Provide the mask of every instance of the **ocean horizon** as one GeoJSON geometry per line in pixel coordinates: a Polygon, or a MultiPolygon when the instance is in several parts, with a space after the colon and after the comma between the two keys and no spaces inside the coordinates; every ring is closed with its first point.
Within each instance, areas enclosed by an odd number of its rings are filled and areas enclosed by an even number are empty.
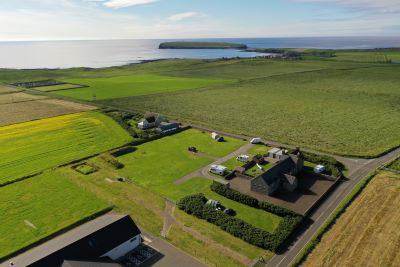
{"type": "Polygon", "coordinates": [[[244,59],[263,55],[255,52],[246,52],[238,50],[201,49],[158,49],[158,45],[162,42],[171,41],[219,41],[245,44],[250,48],[305,48],[328,49],[367,49],[400,47],[400,37],[288,37],[286,38],[215,38],[193,39],[132,39],[110,40],[88,40],[44,41],[0,41],[0,68],[33,69],[50,68],[48,69],[82,67],[96,68],[127,65],[152,60],[175,58],[202,59],[231,58],[240,57],[244,59]]]}

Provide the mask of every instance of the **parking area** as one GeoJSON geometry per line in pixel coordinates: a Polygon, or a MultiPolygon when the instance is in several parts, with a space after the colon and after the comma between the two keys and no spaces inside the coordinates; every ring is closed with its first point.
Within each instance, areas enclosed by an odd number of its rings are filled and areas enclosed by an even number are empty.
{"type": "Polygon", "coordinates": [[[153,259],[159,252],[153,248],[147,245],[143,244],[140,245],[140,246],[133,251],[128,254],[122,259],[119,262],[122,266],[127,267],[134,267],[141,266],[145,263],[153,259]]]}

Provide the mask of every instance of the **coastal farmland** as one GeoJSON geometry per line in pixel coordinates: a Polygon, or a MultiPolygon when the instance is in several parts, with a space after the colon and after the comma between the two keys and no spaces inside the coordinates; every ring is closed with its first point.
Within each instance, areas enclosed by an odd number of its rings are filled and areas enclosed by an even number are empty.
{"type": "Polygon", "coordinates": [[[209,89],[202,89],[169,94],[104,100],[103,103],[124,108],[132,108],[145,111],[151,110],[169,115],[173,118],[226,131],[262,137],[280,142],[332,153],[359,156],[374,156],[400,145],[400,112],[398,108],[400,99],[400,78],[397,74],[400,67],[383,65],[379,67],[363,68],[351,70],[325,70],[301,73],[295,73],[242,81],[237,84],[209,89]]]}
{"type": "Polygon", "coordinates": [[[52,117],[96,109],[96,107],[91,106],[79,103],[47,98],[43,98],[43,96],[31,95],[24,93],[16,93],[14,94],[8,94],[0,95],[0,126],[8,125],[52,117]]]}
{"type": "Polygon", "coordinates": [[[48,168],[67,163],[71,161],[123,145],[131,140],[131,137],[116,123],[110,118],[102,114],[91,112],[67,115],[12,125],[0,127],[0,144],[1,148],[0,155],[1,160],[0,165],[0,185],[25,176],[33,174],[48,168]]]}
{"type": "Polygon", "coordinates": [[[95,197],[95,195],[86,191],[67,179],[50,172],[23,181],[2,187],[0,187],[0,212],[1,223],[0,232],[0,259],[41,239],[109,207],[108,203],[95,197]]]}
{"type": "Polygon", "coordinates": [[[97,100],[140,95],[149,95],[159,93],[168,93],[182,90],[199,88],[231,82],[228,80],[223,80],[199,78],[192,78],[172,77],[150,74],[146,75],[137,75],[106,78],[74,79],[69,79],[68,82],[86,85],[87,87],[56,91],[55,94],[85,100],[97,100]]]}
{"type": "Polygon", "coordinates": [[[314,250],[307,258],[303,265],[304,266],[400,266],[400,252],[399,247],[400,233],[398,230],[398,223],[400,220],[400,213],[399,209],[400,201],[400,175],[389,172],[380,172],[347,209],[345,213],[341,216],[329,231],[323,236],[321,241],[314,250]]]}
{"type": "Polygon", "coordinates": [[[6,85],[0,83],[0,94],[8,93],[17,92],[20,90],[17,88],[6,85]]]}

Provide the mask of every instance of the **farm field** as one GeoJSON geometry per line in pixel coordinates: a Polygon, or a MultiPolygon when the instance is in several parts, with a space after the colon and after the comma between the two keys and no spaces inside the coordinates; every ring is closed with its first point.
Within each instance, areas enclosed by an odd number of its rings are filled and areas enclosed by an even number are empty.
{"type": "Polygon", "coordinates": [[[63,229],[77,222],[109,207],[108,202],[98,199],[94,194],[90,193],[68,180],[51,172],[48,172],[30,179],[2,187],[0,187],[0,215],[2,227],[0,227],[0,259],[43,238],[63,229]]]}
{"type": "Polygon", "coordinates": [[[231,81],[225,80],[219,80],[192,78],[184,78],[163,76],[152,74],[140,75],[126,76],[107,78],[73,79],[69,79],[68,82],[90,86],[88,87],[66,90],[56,91],[54,94],[85,100],[93,100],[95,95],[96,100],[115,98],[122,97],[153,94],[160,93],[166,93],[189,89],[192,89],[227,83],[231,81]]]}
{"type": "Polygon", "coordinates": [[[384,62],[390,60],[397,62],[399,62],[400,60],[400,51],[382,51],[374,52],[376,51],[366,52],[349,52],[347,51],[343,52],[337,51],[336,53],[335,51],[336,57],[330,58],[330,60],[343,61],[347,61],[368,62],[384,62]]]}
{"type": "Polygon", "coordinates": [[[52,117],[73,113],[92,110],[96,109],[96,107],[83,104],[66,101],[62,100],[52,99],[39,99],[34,101],[0,104],[0,126],[8,125],[52,117]]]}
{"type": "Polygon", "coordinates": [[[21,92],[16,92],[18,93],[0,94],[0,105],[14,103],[30,101],[35,100],[47,98],[44,96],[34,95],[28,94],[21,92]]]}
{"type": "Polygon", "coordinates": [[[379,172],[369,184],[340,217],[330,230],[324,234],[321,241],[304,262],[303,266],[400,266],[400,252],[399,247],[400,233],[398,230],[398,223],[400,220],[400,212],[398,208],[400,204],[400,175],[389,172],[379,172]]]}
{"type": "Polygon", "coordinates": [[[213,162],[212,159],[193,154],[187,151],[188,147],[194,146],[201,152],[214,157],[222,157],[238,149],[244,142],[236,139],[226,138],[226,142],[217,142],[212,139],[210,133],[203,133],[197,130],[192,129],[138,146],[135,152],[119,157],[118,160],[126,166],[120,171],[124,175],[131,178],[134,182],[146,187],[155,192],[167,197],[178,200],[174,195],[171,195],[171,187],[175,188],[174,181],[213,162]]]}
{"type": "Polygon", "coordinates": [[[79,85],[73,84],[69,84],[68,83],[64,84],[54,85],[49,86],[45,86],[30,88],[32,89],[44,92],[56,91],[60,90],[71,89],[82,87],[79,85]]]}
{"type": "Polygon", "coordinates": [[[120,146],[130,141],[131,137],[116,123],[110,118],[99,113],[89,112],[67,115],[7,126],[0,127],[0,157],[2,160],[0,163],[0,185],[22,177],[36,173],[45,169],[59,165],[116,147],[120,146]]]}
{"type": "Polygon", "coordinates": [[[280,142],[337,154],[359,156],[375,156],[400,144],[400,111],[398,107],[400,99],[400,78],[397,74],[400,66],[383,65],[378,67],[350,70],[329,70],[291,74],[241,82],[237,84],[210,89],[202,89],[171,94],[112,99],[102,102],[110,105],[143,110],[151,110],[166,114],[176,119],[215,128],[219,130],[262,137],[280,142]]]}
{"type": "Polygon", "coordinates": [[[9,86],[2,84],[0,84],[0,94],[9,93],[16,92],[20,91],[20,90],[14,87],[9,86]]]}

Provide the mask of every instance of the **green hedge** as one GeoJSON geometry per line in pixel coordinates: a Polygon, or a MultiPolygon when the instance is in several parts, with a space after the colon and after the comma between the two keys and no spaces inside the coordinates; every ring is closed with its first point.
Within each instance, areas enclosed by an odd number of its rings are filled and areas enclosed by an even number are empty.
{"type": "Polygon", "coordinates": [[[181,199],[178,203],[179,208],[189,214],[191,214],[198,218],[203,219],[218,226],[225,231],[249,243],[268,250],[276,251],[279,247],[289,236],[301,222],[304,217],[286,209],[264,202],[260,202],[254,198],[233,190],[222,184],[215,182],[211,186],[211,190],[223,196],[249,206],[261,209],[275,214],[283,218],[273,233],[258,228],[244,221],[234,217],[229,216],[222,212],[214,209],[210,206],[206,205],[207,199],[201,194],[191,195],[181,199]]]}
{"type": "Polygon", "coordinates": [[[211,186],[211,190],[225,197],[241,203],[249,206],[259,208],[259,204],[258,200],[250,196],[242,194],[242,193],[232,190],[226,186],[220,183],[214,181],[212,185],[211,186]]]}
{"type": "Polygon", "coordinates": [[[320,164],[325,166],[327,172],[331,175],[335,177],[342,177],[342,173],[345,169],[345,166],[334,158],[330,156],[322,155],[318,155],[313,153],[307,152],[302,152],[303,155],[305,160],[313,163],[320,164]]]}
{"type": "Polygon", "coordinates": [[[214,181],[211,186],[211,190],[227,198],[241,203],[252,207],[259,208],[282,217],[289,216],[300,216],[300,215],[290,210],[265,202],[258,201],[257,199],[239,192],[231,189],[227,186],[220,183],[214,181]]]}

